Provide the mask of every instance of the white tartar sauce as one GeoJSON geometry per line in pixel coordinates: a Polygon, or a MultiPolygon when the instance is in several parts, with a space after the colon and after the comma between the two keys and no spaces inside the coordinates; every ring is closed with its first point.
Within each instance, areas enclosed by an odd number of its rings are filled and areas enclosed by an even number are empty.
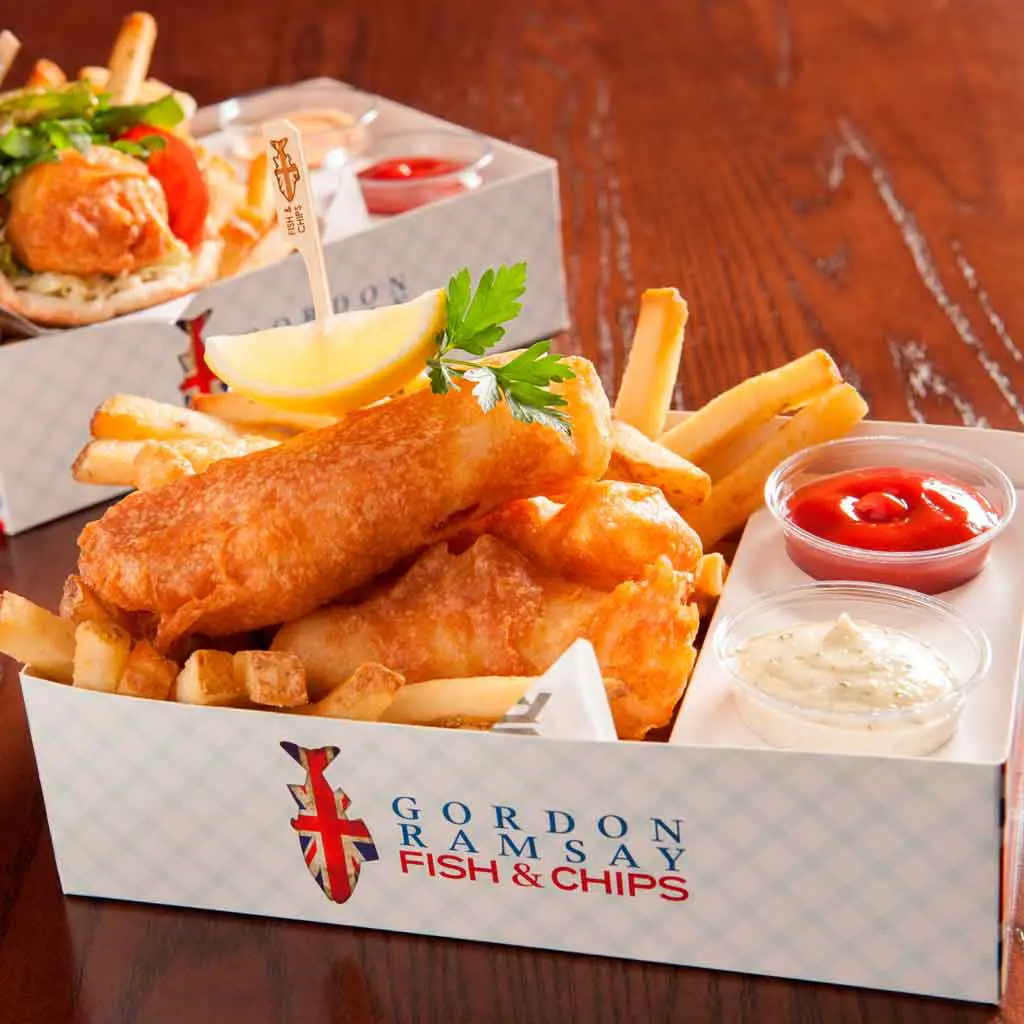
{"type": "Polygon", "coordinates": [[[856,622],[845,612],[836,621],[801,623],[785,629],[753,636],[735,650],[732,660],[735,674],[770,696],[806,710],[839,713],[860,713],[909,708],[930,704],[950,694],[959,683],[947,660],[931,646],[901,631],[867,622],[856,622]]]}

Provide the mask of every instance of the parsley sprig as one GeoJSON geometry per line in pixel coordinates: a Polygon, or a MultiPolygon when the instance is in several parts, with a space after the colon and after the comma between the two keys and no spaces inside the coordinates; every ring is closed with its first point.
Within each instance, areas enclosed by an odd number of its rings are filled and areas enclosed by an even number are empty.
{"type": "Polygon", "coordinates": [[[570,419],[561,409],[568,403],[562,396],[549,390],[549,384],[574,378],[575,374],[559,355],[550,353],[550,341],[538,341],[503,365],[494,365],[461,357],[459,353],[481,357],[506,335],[506,324],[521,312],[522,306],[519,300],[526,288],[526,262],[511,265],[487,270],[482,276],[474,293],[468,268],[464,268],[450,279],[447,290],[447,324],[435,339],[436,353],[428,362],[428,375],[433,393],[447,394],[461,378],[471,382],[473,393],[483,410],[488,412],[504,401],[513,417],[523,422],[543,424],[568,435],[572,434],[570,419]]]}

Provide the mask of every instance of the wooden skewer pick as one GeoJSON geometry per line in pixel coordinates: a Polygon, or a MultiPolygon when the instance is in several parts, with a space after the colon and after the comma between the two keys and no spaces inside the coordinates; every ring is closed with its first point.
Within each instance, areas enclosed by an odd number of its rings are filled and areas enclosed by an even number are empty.
{"type": "Polygon", "coordinates": [[[4,79],[19,51],[21,45],[19,40],[10,30],[3,30],[0,34],[0,85],[4,79]]]}
{"type": "Polygon", "coordinates": [[[333,311],[315,204],[310,183],[308,168],[301,143],[300,134],[292,123],[284,119],[263,124],[263,133],[267,142],[269,163],[275,186],[273,190],[279,227],[293,247],[301,253],[307,270],[318,329],[322,329],[333,311]]]}

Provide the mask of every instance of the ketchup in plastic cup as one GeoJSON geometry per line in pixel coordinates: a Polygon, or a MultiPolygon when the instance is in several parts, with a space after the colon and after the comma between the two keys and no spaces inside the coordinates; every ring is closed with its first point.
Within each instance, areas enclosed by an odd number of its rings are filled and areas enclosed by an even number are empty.
{"type": "Polygon", "coordinates": [[[788,555],[799,568],[815,579],[874,582],[904,587],[923,593],[940,593],[964,584],[983,570],[993,541],[1014,515],[1017,495],[1008,477],[990,461],[965,451],[921,439],[867,436],[826,443],[802,450],[779,465],[765,485],[766,504],[783,529],[788,555]]]}
{"type": "Polygon", "coordinates": [[[428,130],[381,135],[362,153],[355,167],[368,211],[376,215],[394,215],[477,188],[483,182],[479,171],[493,159],[490,143],[483,137],[470,132],[451,130],[428,130]]]}

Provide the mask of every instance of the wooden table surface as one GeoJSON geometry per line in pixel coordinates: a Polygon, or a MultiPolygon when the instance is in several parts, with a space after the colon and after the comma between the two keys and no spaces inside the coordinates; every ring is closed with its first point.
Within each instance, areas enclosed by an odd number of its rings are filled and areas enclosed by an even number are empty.
{"type": "MultiPolygon", "coordinates": [[[[1005,0],[831,0],[809,5],[787,0],[553,0],[350,3],[152,0],[161,29],[153,72],[206,102],[277,83],[328,74],[559,159],[573,327],[564,343],[596,360],[610,388],[618,382],[642,289],[675,284],[689,300],[691,314],[678,398],[695,405],[742,377],[817,346],[828,347],[880,417],[1020,428],[1024,418],[1024,265],[1024,135],[1018,129],[1024,93],[1024,7],[1005,0]]],[[[661,1021],[938,1022],[1024,1019],[1024,986],[1015,979],[1003,1011],[796,983],[417,938],[71,899],[60,894],[16,675],[8,662],[0,689],[0,1020],[21,1022],[390,1021],[661,1021]]],[[[71,69],[104,61],[123,9],[106,0],[81,3],[8,4],[5,15],[32,57],[46,55],[71,69]]],[[[96,509],[14,539],[0,551],[0,585],[52,606],[74,561],[76,533],[96,509]]],[[[1014,960],[1020,974],[1022,946],[1015,931],[1014,960]]]]}

